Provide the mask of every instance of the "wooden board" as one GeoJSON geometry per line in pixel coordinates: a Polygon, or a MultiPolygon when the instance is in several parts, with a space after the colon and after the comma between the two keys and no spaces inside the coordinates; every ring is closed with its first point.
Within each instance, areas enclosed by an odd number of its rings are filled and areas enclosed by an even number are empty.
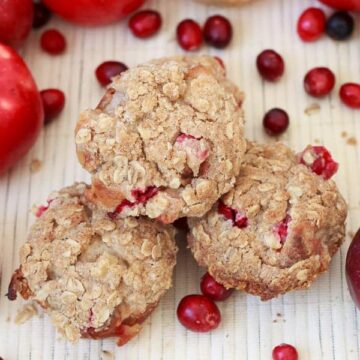
{"type": "Polygon", "coordinates": [[[360,112],[347,109],[340,102],[337,94],[340,83],[351,81],[360,82],[360,18],[356,17],[358,27],[351,42],[337,43],[326,38],[312,44],[302,44],[296,33],[296,21],[301,11],[311,5],[319,5],[316,0],[259,0],[241,8],[231,9],[217,8],[194,3],[189,0],[159,0],[148,2],[148,7],[158,9],[164,17],[164,25],[160,35],[147,41],[135,39],[129,32],[125,22],[98,29],[79,28],[54,18],[49,26],[59,28],[66,34],[69,46],[65,56],[51,57],[43,53],[39,47],[40,31],[33,33],[23,51],[24,57],[31,68],[40,88],[57,87],[64,90],[67,97],[66,108],[60,118],[45,128],[32,151],[12,170],[0,179],[0,265],[1,269],[0,308],[0,356],[7,360],[100,359],[102,350],[109,350],[119,359],[169,359],[173,360],[270,359],[273,346],[283,342],[293,343],[299,349],[300,359],[325,360],[359,360],[360,332],[360,316],[349,296],[343,269],[350,236],[333,261],[330,272],[324,275],[307,291],[298,291],[265,303],[239,292],[220,306],[223,318],[220,328],[209,334],[197,334],[186,331],[177,321],[175,312],[178,301],[186,294],[199,292],[199,279],[204,271],[197,267],[183,241],[174,278],[174,287],[167,294],[139,336],[125,347],[118,349],[113,341],[81,341],[77,346],[60,340],[46,316],[32,319],[21,327],[14,324],[14,319],[21,302],[10,303],[5,297],[11,273],[18,263],[18,249],[25,241],[28,227],[34,220],[28,209],[33,205],[42,203],[51,191],[79,180],[90,180],[76,160],[73,138],[73,128],[80,110],[95,106],[103,91],[95,80],[94,69],[103,60],[118,59],[132,66],[155,57],[180,53],[174,34],[177,22],[189,16],[203,22],[210,14],[221,13],[230,18],[234,26],[234,38],[230,47],[222,52],[204,46],[202,52],[221,56],[226,63],[228,74],[246,93],[247,137],[263,141],[275,141],[263,134],[261,122],[265,111],[276,106],[286,109],[292,118],[290,128],[281,139],[298,151],[310,142],[325,144],[341,164],[336,180],[349,204],[348,232],[354,232],[360,224],[360,146],[352,144],[357,138],[360,142],[360,112]],[[331,96],[319,101],[309,98],[302,89],[303,76],[308,69],[319,65],[331,67],[337,76],[337,87],[331,96]],[[259,78],[254,65],[257,54],[265,48],[274,48],[284,56],[287,68],[285,77],[277,84],[264,83],[259,78]],[[314,102],[322,106],[320,111],[309,116],[303,111],[314,102]],[[41,170],[31,173],[30,166],[35,158],[42,161],[41,170]]]}

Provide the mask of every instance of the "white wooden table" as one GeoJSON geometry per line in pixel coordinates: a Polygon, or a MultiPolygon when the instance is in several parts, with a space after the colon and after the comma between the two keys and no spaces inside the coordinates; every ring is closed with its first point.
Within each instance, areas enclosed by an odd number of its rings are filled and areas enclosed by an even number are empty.
{"type": "Polygon", "coordinates": [[[360,151],[353,139],[360,141],[360,112],[347,109],[339,101],[337,93],[340,84],[349,81],[360,81],[360,18],[357,16],[357,28],[352,41],[337,43],[326,38],[312,44],[303,44],[295,32],[297,18],[301,11],[311,5],[319,5],[315,0],[259,0],[242,8],[234,9],[215,8],[193,3],[189,0],[149,0],[148,7],[158,9],[164,17],[164,25],[160,35],[146,41],[133,38],[124,22],[98,29],[79,28],[54,18],[48,27],[57,27],[65,33],[69,47],[65,55],[57,57],[46,56],[39,48],[40,31],[32,33],[23,52],[40,88],[57,87],[63,89],[67,97],[66,107],[60,118],[45,128],[31,152],[13,169],[0,179],[0,344],[0,354],[5,360],[100,359],[102,350],[109,350],[119,359],[219,360],[224,359],[248,360],[270,359],[273,346],[285,341],[298,347],[301,360],[360,359],[360,316],[349,296],[343,269],[350,236],[333,261],[330,272],[324,275],[307,291],[298,291],[265,303],[239,292],[220,306],[223,318],[220,328],[209,334],[197,334],[186,331],[176,320],[176,305],[185,294],[199,292],[199,279],[204,271],[197,267],[183,241],[174,278],[174,287],[167,294],[138,337],[123,348],[117,348],[114,341],[82,341],[76,346],[59,339],[47,317],[35,318],[20,326],[13,324],[17,309],[22,306],[21,301],[10,303],[5,296],[11,273],[18,263],[18,249],[25,241],[28,227],[34,220],[28,209],[34,204],[43,202],[49,192],[78,180],[90,180],[76,160],[73,138],[73,128],[80,110],[95,106],[103,91],[94,78],[94,68],[104,60],[118,59],[131,66],[153,58],[181,52],[174,38],[177,23],[188,16],[203,22],[210,14],[223,13],[233,22],[235,35],[230,47],[222,52],[204,46],[202,52],[221,56],[226,63],[228,74],[246,93],[247,137],[263,141],[275,141],[263,134],[261,122],[264,111],[276,106],[286,109],[291,117],[291,126],[281,139],[299,151],[309,143],[319,142],[329,147],[341,166],[336,179],[349,204],[348,233],[354,232],[360,224],[360,151]],[[320,101],[309,98],[302,89],[302,79],[308,69],[320,65],[330,67],[337,76],[337,87],[331,96],[320,101]],[[286,75],[277,85],[265,83],[259,79],[254,65],[257,54],[265,48],[273,48],[282,53],[286,61],[286,75]],[[322,110],[309,116],[303,112],[313,102],[320,104],[322,110]],[[32,173],[29,166],[35,158],[42,161],[41,170],[32,173]]]}

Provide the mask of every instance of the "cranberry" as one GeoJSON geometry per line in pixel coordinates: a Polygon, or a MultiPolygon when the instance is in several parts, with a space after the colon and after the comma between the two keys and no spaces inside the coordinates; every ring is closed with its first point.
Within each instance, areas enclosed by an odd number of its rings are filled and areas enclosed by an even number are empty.
{"type": "Polygon", "coordinates": [[[266,80],[271,81],[275,81],[279,79],[283,75],[285,67],[284,61],[280,54],[279,54],[273,50],[269,49],[265,50],[258,55],[256,62],[258,71],[262,77],[266,80]]]}
{"type": "Polygon", "coordinates": [[[116,61],[107,61],[102,63],[97,67],[95,72],[97,79],[102,86],[105,86],[111,83],[113,77],[114,77],[120,74],[128,69],[128,68],[124,63],[116,61]]]}
{"type": "Polygon", "coordinates": [[[224,216],[227,220],[231,220],[233,224],[233,226],[235,226],[239,228],[243,228],[247,227],[248,223],[248,218],[244,215],[238,211],[226,205],[221,201],[219,201],[218,206],[218,213],[224,216]]]}
{"type": "Polygon", "coordinates": [[[177,36],[177,40],[179,44],[184,50],[191,51],[197,50],[201,47],[203,40],[202,31],[200,25],[192,19],[186,19],[178,24],[176,32],[177,36]]]}
{"type": "Polygon", "coordinates": [[[296,349],[292,345],[286,344],[280,344],[273,349],[272,356],[273,360],[298,360],[298,354],[296,349]]]}
{"type": "Polygon", "coordinates": [[[64,52],[66,47],[66,41],[64,36],[58,30],[54,29],[49,29],[42,34],[41,39],[41,46],[44,51],[52,55],[56,55],[60,54],[64,52]]]}
{"type": "Polygon", "coordinates": [[[206,273],[205,273],[201,280],[200,287],[203,294],[208,297],[215,301],[223,301],[230,297],[230,296],[233,292],[233,289],[227,289],[221,284],[215,281],[215,280],[208,272],[206,273]]]}
{"type": "Polygon", "coordinates": [[[330,93],[333,89],[335,85],[335,76],[331,70],[325,67],[319,67],[311,70],[307,73],[304,79],[304,87],[306,92],[310,95],[314,97],[321,97],[326,95],[330,93]]]}
{"type": "Polygon", "coordinates": [[[338,168],[338,163],[334,161],[329,151],[325,147],[321,146],[308,146],[300,156],[300,162],[308,167],[315,173],[320,176],[322,176],[325,180],[329,179],[337,172],[338,168]]]}
{"type": "Polygon", "coordinates": [[[138,12],[131,17],[128,24],[132,32],[136,37],[143,38],[147,38],[155,34],[160,28],[162,24],[162,19],[160,13],[156,11],[152,10],[144,10],[138,12]]]}
{"type": "Polygon", "coordinates": [[[215,15],[208,18],[205,23],[203,30],[203,34],[204,36],[205,42],[212,46],[216,48],[225,48],[230,42],[232,38],[233,31],[232,26],[229,20],[223,16],[219,15],[215,15]]]}
{"type": "Polygon", "coordinates": [[[131,191],[131,193],[135,200],[135,204],[140,204],[145,203],[150,199],[155,196],[158,192],[158,189],[154,186],[150,186],[146,188],[142,190],[143,189],[135,189],[131,191]]]}
{"type": "Polygon", "coordinates": [[[38,3],[34,3],[34,12],[33,23],[32,28],[36,29],[40,28],[47,24],[51,18],[51,13],[49,9],[42,3],[38,3]]]}
{"type": "Polygon", "coordinates": [[[46,210],[47,210],[49,206],[48,205],[44,206],[46,205],[40,205],[36,210],[35,216],[37,217],[41,217],[46,210]]]}
{"type": "Polygon", "coordinates": [[[289,124],[289,117],[287,113],[283,110],[278,108],[273,108],[275,109],[272,109],[266,113],[263,119],[263,125],[265,130],[268,134],[272,136],[281,134],[288,128],[289,124]]]}
{"type": "Polygon", "coordinates": [[[314,41],[320,38],[325,31],[326,21],[326,17],[324,12],[319,8],[312,7],[305,10],[301,15],[298,21],[297,27],[297,31],[299,35],[302,40],[307,42],[314,41]]]}
{"type": "Polygon", "coordinates": [[[179,320],[181,324],[190,330],[197,332],[207,332],[217,328],[221,320],[221,315],[219,309],[213,301],[207,297],[202,295],[188,295],[183,298],[180,302],[177,309],[177,315],[179,320]]]}
{"type": "Polygon", "coordinates": [[[226,69],[225,66],[224,62],[220,57],[216,56],[214,56],[215,60],[221,65],[224,70],[226,69]]]}
{"type": "Polygon", "coordinates": [[[339,94],[341,99],[343,103],[349,107],[357,109],[360,108],[360,84],[352,83],[346,83],[341,86],[339,94]]]}
{"type": "Polygon", "coordinates": [[[280,223],[275,225],[274,227],[274,231],[278,236],[282,245],[285,243],[287,235],[288,235],[288,225],[291,220],[291,219],[290,215],[286,215],[286,216],[280,223]]]}
{"type": "Polygon", "coordinates": [[[337,40],[345,40],[349,38],[352,34],[354,30],[354,20],[351,15],[344,11],[338,11],[333,14],[328,20],[326,26],[326,32],[332,39],[337,40]]]}
{"type": "Polygon", "coordinates": [[[109,212],[107,213],[108,217],[109,217],[114,220],[115,219],[116,219],[118,214],[122,214],[120,213],[127,207],[131,208],[135,206],[135,203],[130,202],[129,200],[125,199],[119,204],[113,212],[109,212]]]}
{"type": "Polygon", "coordinates": [[[347,253],[346,262],[346,276],[349,290],[354,301],[360,310],[360,260],[359,262],[360,256],[360,228],[354,237],[350,246],[347,253]]]}
{"type": "Polygon", "coordinates": [[[181,231],[188,232],[189,230],[188,222],[186,217],[182,217],[184,218],[180,218],[174,221],[173,226],[174,224],[174,227],[181,231]]]}
{"type": "Polygon", "coordinates": [[[45,118],[45,124],[48,123],[60,114],[64,107],[65,101],[65,96],[63,92],[61,90],[57,89],[45,89],[47,90],[42,90],[40,93],[43,105],[45,118]]]}

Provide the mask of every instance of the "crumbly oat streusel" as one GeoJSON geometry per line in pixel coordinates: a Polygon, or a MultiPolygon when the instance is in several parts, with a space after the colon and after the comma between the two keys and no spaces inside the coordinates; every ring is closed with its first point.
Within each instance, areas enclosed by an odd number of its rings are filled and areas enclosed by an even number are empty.
{"type": "Polygon", "coordinates": [[[234,189],[224,196],[207,215],[200,219],[190,219],[189,223],[191,230],[189,238],[189,245],[198,263],[202,266],[207,267],[216,280],[228,287],[233,287],[257,295],[266,300],[294,289],[307,288],[321,272],[327,270],[331,259],[343,241],[345,232],[344,224],[347,212],[347,206],[333,181],[324,179],[310,171],[305,165],[299,163],[298,159],[292,151],[280,143],[265,145],[249,143],[243,166],[234,189]]]}
{"type": "Polygon", "coordinates": [[[173,228],[142,218],[132,218],[112,220],[86,200],[84,193],[87,185],[80,183],[52,194],[49,199],[49,207],[42,212],[30,231],[28,242],[20,250],[20,267],[15,273],[9,288],[9,298],[14,298],[17,290],[25,299],[35,300],[47,311],[58,331],[70,341],[75,341],[82,337],[100,338],[110,336],[119,336],[119,344],[123,344],[140,330],[141,324],[156,306],[165,291],[171,287],[172,279],[172,272],[176,259],[176,248],[173,228]]]}
{"type": "Polygon", "coordinates": [[[120,77],[114,79],[107,92],[96,109],[84,111],[80,117],[75,132],[78,157],[82,166],[93,174],[91,191],[87,194],[93,201],[120,217],[144,215],[169,223],[183,216],[203,216],[220,196],[231,189],[238,174],[246,145],[243,134],[244,121],[241,106],[244,96],[233,84],[226,80],[223,69],[213,57],[207,56],[186,57],[179,56],[151,61],[122,73],[120,77]]]}

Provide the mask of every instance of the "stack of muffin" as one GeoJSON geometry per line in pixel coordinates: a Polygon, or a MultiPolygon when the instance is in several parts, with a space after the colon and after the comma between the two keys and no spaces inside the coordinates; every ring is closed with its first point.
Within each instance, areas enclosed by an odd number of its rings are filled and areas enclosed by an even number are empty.
{"type": "Polygon", "coordinates": [[[91,185],[79,183],[51,194],[46,207],[39,208],[39,217],[31,229],[28,241],[21,249],[21,265],[15,272],[9,287],[9,299],[15,299],[18,292],[26,299],[33,299],[46,309],[58,330],[69,340],[74,341],[81,337],[100,338],[116,335],[122,345],[139,332],[142,322],[146,319],[170,286],[176,255],[174,220],[187,217],[190,229],[188,239],[190,248],[197,262],[225,287],[243,290],[266,300],[294,289],[308,287],[320,273],[328,269],[331,258],[343,241],[347,207],[334,182],[330,178],[338,167],[324,147],[310,146],[297,155],[284,145],[278,143],[263,145],[244,140],[243,93],[225,77],[225,72],[218,60],[208,56],[183,57],[161,58],[130,69],[114,79],[96,109],[82,112],[76,127],[75,138],[79,162],[92,176],[91,185]]]}

